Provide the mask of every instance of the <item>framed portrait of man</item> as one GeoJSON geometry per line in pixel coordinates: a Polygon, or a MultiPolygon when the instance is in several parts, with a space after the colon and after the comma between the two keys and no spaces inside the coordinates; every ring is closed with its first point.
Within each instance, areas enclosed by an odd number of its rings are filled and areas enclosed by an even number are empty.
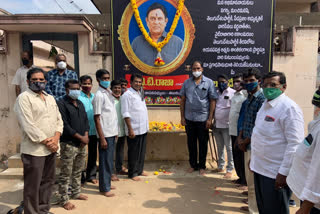
{"type": "MultiPolygon", "coordinates": [[[[183,7],[181,14],[173,33],[170,37],[168,43],[163,46],[160,52],[148,42],[142,33],[134,16],[134,12],[130,4],[126,8],[122,16],[121,22],[118,28],[119,39],[124,52],[131,63],[143,73],[151,75],[165,75],[174,71],[181,66],[189,54],[193,43],[195,28],[193,24],[192,19],[186,7],[183,7]],[[159,53],[165,64],[161,66],[155,66],[155,60],[159,57],[159,53]]],[[[137,0],[137,4],[141,20],[144,27],[153,41],[158,43],[164,41],[168,36],[176,14],[177,13],[178,1],[172,0],[137,0]]]]}

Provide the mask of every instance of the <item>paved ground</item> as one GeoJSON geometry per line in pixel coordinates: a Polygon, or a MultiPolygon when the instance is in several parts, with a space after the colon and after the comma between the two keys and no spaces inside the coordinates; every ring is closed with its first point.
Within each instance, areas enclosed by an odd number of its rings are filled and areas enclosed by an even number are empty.
{"type": "MultiPolygon", "coordinates": [[[[89,201],[72,201],[76,206],[76,210],[72,211],[66,211],[62,208],[54,205],[51,211],[56,214],[71,213],[76,214],[80,213],[93,214],[101,213],[116,214],[141,214],[208,214],[221,213],[225,214],[234,213],[246,213],[240,211],[239,207],[245,205],[240,201],[245,198],[231,181],[223,179],[223,174],[213,172],[209,170],[206,177],[199,176],[197,171],[191,174],[186,174],[184,170],[187,168],[186,163],[159,162],[146,164],[146,170],[150,172],[150,176],[146,177],[140,182],[135,182],[122,177],[119,182],[112,182],[117,188],[114,192],[117,197],[111,198],[107,198],[99,194],[97,186],[92,184],[85,184],[82,192],[88,195],[89,201]],[[159,167],[173,173],[167,174],[161,173],[157,176],[153,175],[153,171],[158,170],[159,167]]],[[[22,169],[8,169],[0,174],[0,214],[5,213],[10,209],[17,206],[22,199],[22,191],[23,187],[22,176],[22,169]]],[[[291,214],[295,212],[293,208],[291,214]]]]}

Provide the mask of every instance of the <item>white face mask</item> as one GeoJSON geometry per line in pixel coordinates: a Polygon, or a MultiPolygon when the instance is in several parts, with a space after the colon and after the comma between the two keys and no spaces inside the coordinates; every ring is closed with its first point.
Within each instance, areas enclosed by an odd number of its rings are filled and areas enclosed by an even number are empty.
{"type": "Polygon", "coordinates": [[[193,76],[197,78],[201,76],[202,72],[200,71],[195,71],[191,73],[193,74],[193,76]]]}
{"type": "Polygon", "coordinates": [[[62,70],[65,69],[66,69],[67,64],[65,63],[67,62],[61,61],[57,63],[57,67],[62,70]]]}

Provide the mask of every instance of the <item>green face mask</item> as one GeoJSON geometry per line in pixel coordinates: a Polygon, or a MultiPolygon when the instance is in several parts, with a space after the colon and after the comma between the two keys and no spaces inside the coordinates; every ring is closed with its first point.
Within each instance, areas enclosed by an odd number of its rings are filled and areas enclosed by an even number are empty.
{"type": "Polygon", "coordinates": [[[276,98],[282,94],[282,91],[278,88],[264,88],[263,91],[264,95],[267,100],[272,100],[276,98]]]}

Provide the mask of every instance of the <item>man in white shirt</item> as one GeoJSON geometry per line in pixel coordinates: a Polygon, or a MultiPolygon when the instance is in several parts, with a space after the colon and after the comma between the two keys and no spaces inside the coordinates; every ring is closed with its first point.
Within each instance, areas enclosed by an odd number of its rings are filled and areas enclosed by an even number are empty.
{"type": "Polygon", "coordinates": [[[320,163],[319,159],[320,149],[320,92],[318,89],[313,96],[312,103],[315,107],[314,113],[315,119],[308,124],[308,135],[298,147],[293,159],[292,166],[288,175],[287,180],[288,185],[293,192],[302,202],[300,208],[297,212],[297,214],[320,214],[320,163]]]}
{"type": "Polygon", "coordinates": [[[251,139],[251,157],[250,168],[254,173],[255,189],[258,208],[260,213],[285,214],[289,214],[289,200],[292,192],[287,185],[286,178],[291,167],[293,156],[297,148],[304,138],[304,121],[302,112],[298,105],[288,97],[284,93],[286,89],[286,78],[284,74],[280,72],[270,72],[264,76],[262,85],[264,95],[266,100],[261,107],[257,115],[251,139]]]}
{"type": "Polygon", "coordinates": [[[110,89],[110,74],[107,70],[103,69],[99,69],[96,73],[96,78],[99,84],[99,87],[92,102],[94,110],[94,117],[96,129],[99,137],[99,189],[102,194],[107,197],[112,197],[116,194],[111,193],[111,189],[116,189],[111,186],[111,178],[113,171],[113,165],[114,153],[115,141],[118,134],[118,122],[117,115],[114,98],[110,89]]]}
{"type": "Polygon", "coordinates": [[[143,171],[144,165],[144,161],[146,149],[146,138],[149,127],[148,126],[148,114],[143,92],[142,85],[143,77],[138,74],[133,74],[130,80],[131,86],[121,97],[121,112],[126,124],[126,130],[128,149],[128,177],[135,181],[139,181],[141,179],[137,176],[146,176],[147,174],[143,171]]]}
{"type": "Polygon", "coordinates": [[[26,51],[25,50],[22,54],[22,62],[23,66],[22,66],[17,70],[15,75],[12,81],[12,84],[15,85],[16,96],[18,97],[20,93],[21,93],[27,90],[28,89],[27,78],[27,73],[32,67],[33,69],[33,57],[31,53],[26,51]]]}
{"type": "Polygon", "coordinates": [[[239,73],[234,76],[233,77],[233,89],[237,91],[235,93],[234,95],[231,99],[231,106],[229,116],[229,135],[231,136],[232,144],[232,150],[235,170],[239,179],[235,181],[235,183],[240,184],[242,189],[247,185],[245,174],[244,159],[244,152],[240,150],[236,143],[236,141],[238,134],[238,120],[242,104],[247,98],[247,91],[243,89],[243,74],[239,73]]]}
{"type": "Polygon", "coordinates": [[[224,178],[232,178],[232,173],[234,166],[232,152],[232,148],[231,139],[229,133],[229,116],[231,104],[231,100],[234,95],[235,90],[228,86],[228,77],[224,75],[218,75],[218,99],[216,103],[216,107],[214,117],[215,122],[214,123],[214,133],[218,149],[218,171],[221,172],[224,170],[225,159],[224,148],[226,147],[227,152],[228,164],[226,168],[227,169],[224,178]]]}

